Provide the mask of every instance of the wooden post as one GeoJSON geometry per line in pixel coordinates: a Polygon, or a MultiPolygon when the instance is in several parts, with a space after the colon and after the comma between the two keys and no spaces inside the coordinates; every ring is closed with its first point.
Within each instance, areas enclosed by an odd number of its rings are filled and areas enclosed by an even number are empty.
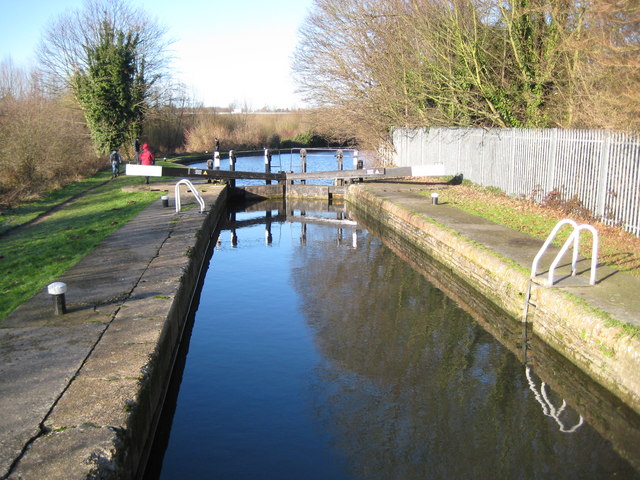
{"type": "MultiPolygon", "coordinates": [[[[236,157],[234,150],[230,150],[229,153],[229,170],[231,171],[235,171],[236,157]]],[[[229,184],[230,188],[235,188],[236,183],[234,179],[230,179],[229,184]]]]}
{"type": "MultiPolygon", "coordinates": [[[[357,169],[363,169],[363,161],[359,159],[359,154],[358,150],[354,150],[353,155],[353,160],[354,168],[357,169]]],[[[363,180],[361,177],[359,180],[361,183],[363,180]]]]}
{"type": "MultiPolygon", "coordinates": [[[[300,157],[301,163],[302,173],[306,173],[307,171],[307,153],[306,149],[301,149],[300,152],[300,157]]],[[[301,184],[306,184],[306,180],[301,180],[301,184]]]]}
{"type": "MultiPolygon", "coordinates": [[[[266,147],[264,150],[265,169],[265,173],[271,173],[271,152],[266,147]]],[[[266,180],[266,184],[269,185],[271,184],[271,180],[266,180]]]]}
{"type": "MultiPolygon", "coordinates": [[[[209,158],[207,161],[207,168],[208,170],[212,170],[213,168],[213,158],[209,158]]],[[[211,178],[208,178],[207,181],[207,183],[212,183],[212,182],[211,178]]]]}
{"type": "Polygon", "coordinates": [[[363,169],[363,162],[360,158],[359,160],[359,154],[358,150],[355,150],[353,154],[353,160],[355,169],[363,169]]]}

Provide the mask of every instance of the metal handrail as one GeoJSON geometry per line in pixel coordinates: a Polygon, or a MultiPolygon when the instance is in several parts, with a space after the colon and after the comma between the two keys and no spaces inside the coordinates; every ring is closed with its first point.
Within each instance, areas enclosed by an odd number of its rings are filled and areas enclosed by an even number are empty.
{"type": "Polygon", "coordinates": [[[572,265],[572,276],[576,276],[576,266],[579,247],[579,235],[582,230],[588,230],[592,233],[593,239],[590,278],[590,285],[595,285],[597,264],[598,246],[599,241],[597,231],[592,225],[583,224],[576,227],[557,255],[550,267],[549,272],[549,286],[552,286],[554,281],[554,271],[561,258],[569,247],[570,244],[573,240],[574,246],[572,265]]]}
{"type": "Polygon", "coordinates": [[[191,181],[187,179],[181,179],[176,183],[175,188],[175,195],[176,213],[179,213],[181,209],[180,192],[179,188],[180,184],[186,184],[191,190],[193,192],[196,199],[200,205],[200,213],[204,212],[205,208],[205,204],[203,199],[197,191],[191,181]]]}
{"type": "Polygon", "coordinates": [[[538,263],[542,256],[546,251],[548,247],[554,239],[560,228],[566,224],[572,225],[574,229],[577,228],[577,224],[574,220],[570,219],[563,219],[557,223],[538,252],[536,256],[533,261],[532,265],[531,278],[535,278],[537,274],[538,263]]]}
{"type": "Polygon", "coordinates": [[[548,282],[548,286],[552,286],[554,282],[554,271],[562,257],[568,249],[569,245],[573,243],[572,263],[571,267],[572,271],[572,276],[575,276],[577,271],[577,262],[579,250],[579,235],[582,230],[589,230],[593,236],[593,243],[591,264],[590,285],[595,285],[599,239],[596,229],[590,225],[586,224],[578,225],[573,219],[563,219],[557,223],[538,252],[532,263],[531,276],[532,279],[536,277],[539,261],[559,231],[564,225],[568,224],[572,226],[573,230],[552,263],[549,269],[548,282]]]}

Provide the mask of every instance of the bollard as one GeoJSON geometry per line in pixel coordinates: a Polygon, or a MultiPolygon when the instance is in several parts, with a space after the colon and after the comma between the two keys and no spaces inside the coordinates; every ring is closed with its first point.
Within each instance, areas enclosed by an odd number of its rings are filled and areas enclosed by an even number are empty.
{"type": "Polygon", "coordinates": [[[161,195],[162,205],[164,207],[168,207],[169,205],[169,197],[167,195],[163,195],[162,197],[161,195]]]}
{"type": "Polygon", "coordinates": [[[66,309],[65,294],[67,290],[67,285],[62,282],[55,282],[48,285],[48,293],[52,295],[54,306],[54,315],[61,315],[66,313],[66,309]]]}
{"type": "Polygon", "coordinates": [[[431,194],[432,205],[438,205],[438,200],[439,194],[435,192],[431,194]]]}
{"type": "Polygon", "coordinates": [[[214,167],[216,170],[220,170],[220,154],[217,150],[215,153],[214,151],[214,167]]]}

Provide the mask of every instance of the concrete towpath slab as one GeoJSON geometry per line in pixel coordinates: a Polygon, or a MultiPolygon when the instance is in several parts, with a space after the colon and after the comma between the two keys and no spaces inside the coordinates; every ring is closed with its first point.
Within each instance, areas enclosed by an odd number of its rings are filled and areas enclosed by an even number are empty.
{"type": "MultiPolygon", "coordinates": [[[[174,208],[165,208],[159,199],[137,217],[109,236],[92,252],[58,279],[67,284],[67,314],[54,316],[52,300],[45,289],[14,311],[0,326],[0,478],[82,478],[96,468],[100,461],[109,461],[129,421],[128,404],[140,401],[136,396],[149,361],[156,353],[156,345],[166,329],[165,321],[190,259],[189,254],[210,211],[217,202],[224,187],[208,185],[199,185],[208,209],[203,215],[193,206],[193,196],[183,193],[184,213],[176,214],[174,208]],[[129,362],[134,357],[140,361],[129,362]]],[[[169,194],[173,205],[173,190],[156,185],[160,192],[169,194]]]]}

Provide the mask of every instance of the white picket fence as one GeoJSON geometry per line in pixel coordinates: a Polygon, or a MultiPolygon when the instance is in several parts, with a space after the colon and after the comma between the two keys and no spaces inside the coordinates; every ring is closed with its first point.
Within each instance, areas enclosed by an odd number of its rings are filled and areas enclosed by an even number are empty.
{"type": "Polygon", "coordinates": [[[523,196],[539,201],[555,190],[564,200],[579,199],[584,207],[606,224],[619,225],[632,234],[640,237],[640,136],[610,131],[546,129],[418,128],[396,128],[391,135],[395,151],[393,161],[398,166],[410,166],[443,163],[446,175],[462,174],[464,178],[481,185],[497,187],[511,196],[523,196]]]}

